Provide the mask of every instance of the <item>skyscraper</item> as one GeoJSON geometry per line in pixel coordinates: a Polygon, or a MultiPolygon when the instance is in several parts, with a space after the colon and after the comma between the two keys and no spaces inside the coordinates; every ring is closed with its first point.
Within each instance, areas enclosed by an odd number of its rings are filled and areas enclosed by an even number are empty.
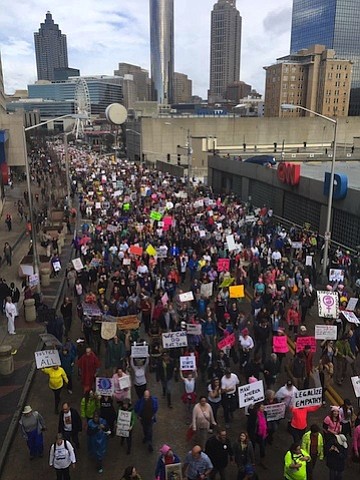
{"type": "Polygon", "coordinates": [[[219,101],[225,98],[227,86],[239,80],[240,76],[241,35],[242,19],[239,12],[236,7],[236,0],[218,0],[214,6],[211,15],[211,42],[210,65],[210,78],[209,101],[212,102],[219,101]]]}
{"type": "Polygon", "coordinates": [[[168,104],[172,103],[173,97],[174,50],[174,0],[150,0],[150,37],[151,59],[151,76],[153,92],[153,100],[163,104],[168,104]]]}
{"type": "Polygon", "coordinates": [[[68,59],[66,35],[61,33],[58,25],[54,23],[51,13],[47,11],[46,15],[45,22],[41,24],[38,32],[34,32],[34,38],[36,58],[38,80],[45,80],[54,81],[54,68],[68,68],[68,59]]]}
{"type": "Polygon", "coordinates": [[[360,44],[359,39],[360,25],[359,4],[359,0],[293,0],[292,27],[290,52],[295,53],[301,49],[308,48],[315,44],[325,45],[326,48],[335,50],[338,57],[353,61],[352,82],[351,89],[356,89],[360,88],[360,44]]]}

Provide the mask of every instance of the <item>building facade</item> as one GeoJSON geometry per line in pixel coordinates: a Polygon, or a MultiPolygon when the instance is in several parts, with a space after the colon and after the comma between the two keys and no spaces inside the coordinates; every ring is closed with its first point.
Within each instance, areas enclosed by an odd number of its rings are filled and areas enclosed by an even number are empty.
{"type": "Polygon", "coordinates": [[[152,93],[152,100],[156,101],[161,104],[171,104],[173,100],[174,53],[174,0],[150,0],[150,44],[152,93]]]}
{"type": "Polygon", "coordinates": [[[55,68],[68,68],[68,59],[66,35],[61,32],[58,25],[54,23],[51,13],[47,11],[46,15],[45,22],[41,24],[38,32],[34,32],[34,37],[36,60],[38,80],[47,80],[51,81],[55,80],[54,73],[55,68]]]}
{"type": "Polygon", "coordinates": [[[208,97],[211,103],[226,99],[226,92],[227,86],[240,80],[240,72],[241,40],[242,19],[239,12],[236,7],[236,0],[218,0],[211,13],[211,40],[210,63],[210,85],[208,97]]]}
{"type": "Polygon", "coordinates": [[[174,75],[173,82],[174,92],[173,99],[173,103],[186,103],[191,102],[192,96],[192,80],[189,79],[187,75],[181,73],[175,72],[174,75]]]}
{"type": "MultiPolygon", "coordinates": [[[[325,45],[326,48],[335,50],[339,57],[348,59],[353,62],[353,71],[351,89],[360,88],[360,42],[358,41],[360,29],[360,25],[359,4],[358,0],[293,0],[293,5],[291,39],[290,53],[294,53],[304,48],[308,48],[312,45],[319,44],[325,45]]],[[[350,110],[356,108],[351,100],[350,110]]]]}
{"type": "Polygon", "coordinates": [[[252,89],[251,85],[245,83],[245,82],[241,81],[237,81],[227,85],[226,92],[226,100],[228,100],[235,103],[240,103],[240,99],[242,99],[250,95],[252,89]]]}
{"type": "Polygon", "coordinates": [[[352,61],[338,58],[333,50],[327,50],[321,45],[315,45],[310,48],[288,56],[277,59],[277,63],[268,67],[264,67],[266,71],[265,102],[265,116],[269,117],[288,116],[303,116],[308,113],[302,110],[282,111],[281,104],[290,104],[299,105],[327,116],[348,116],[351,83],[352,61]]]}

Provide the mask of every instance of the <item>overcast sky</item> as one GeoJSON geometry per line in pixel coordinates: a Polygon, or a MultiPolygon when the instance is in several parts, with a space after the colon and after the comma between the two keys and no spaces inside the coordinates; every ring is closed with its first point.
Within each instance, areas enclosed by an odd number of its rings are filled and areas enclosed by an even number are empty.
{"type": "MultiPolygon", "coordinates": [[[[118,62],[134,63],[148,69],[150,65],[149,38],[149,0],[42,0],[10,0],[0,14],[0,44],[6,93],[12,93],[17,88],[26,88],[27,84],[36,81],[36,67],[33,34],[44,20],[46,11],[50,10],[54,20],[67,36],[69,66],[79,68],[82,75],[97,74],[113,74],[118,62]]],[[[289,53],[292,0],[237,0],[237,6],[243,19],[241,69],[240,79],[249,83],[260,92],[264,93],[264,73],[263,66],[273,63],[276,58],[289,53]]],[[[175,0],[175,70],[188,75],[193,81],[193,93],[206,98],[209,81],[210,16],[215,0],[175,0]]]]}

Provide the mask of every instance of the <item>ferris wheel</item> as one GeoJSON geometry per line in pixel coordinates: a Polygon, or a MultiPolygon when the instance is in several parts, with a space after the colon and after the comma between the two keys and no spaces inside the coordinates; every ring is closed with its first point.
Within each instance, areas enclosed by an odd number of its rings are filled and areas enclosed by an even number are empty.
{"type": "Polygon", "coordinates": [[[77,116],[73,129],[73,133],[74,133],[77,139],[84,135],[85,126],[90,124],[91,107],[89,91],[86,80],[80,77],[76,79],[74,102],[75,102],[75,113],[77,116]]]}

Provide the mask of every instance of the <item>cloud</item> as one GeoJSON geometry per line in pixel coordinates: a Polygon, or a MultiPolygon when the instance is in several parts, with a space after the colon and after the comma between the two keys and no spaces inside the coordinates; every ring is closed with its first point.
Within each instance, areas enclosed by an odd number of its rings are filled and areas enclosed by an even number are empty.
{"type": "MultiPolygon", "coordinates": [[[[80,68],[82,75],[106,74],[111,75],[119,62],[130,62],[150,70],[149,10],[149,0],[65,0],[58,2],[51,0],[18,0],[7,4],[0,17],[0,46],[2,55],[4,79],[7,92],[12,92],[16,88],[24,88],[36,79],[36,70],[33,35],[45,18],[46,11],[50,10],[54,20],[67,36],[70,67],[80,68]]],[[[289,0],[255,0],[251,2],[237,2],[243,21],[242,46],[241,79],[251,84],[260,91],[264,92],[264,74],[262,66],[274,62],[277,57],[289,53],[289,43],[290,19],[289,0]]],[[[193,92],[206,98],[209,81],[210,34],[210,16],[215,0],[174,0],[175,10],[175,71],[187,74],[193,81],[193,92]]]]}

